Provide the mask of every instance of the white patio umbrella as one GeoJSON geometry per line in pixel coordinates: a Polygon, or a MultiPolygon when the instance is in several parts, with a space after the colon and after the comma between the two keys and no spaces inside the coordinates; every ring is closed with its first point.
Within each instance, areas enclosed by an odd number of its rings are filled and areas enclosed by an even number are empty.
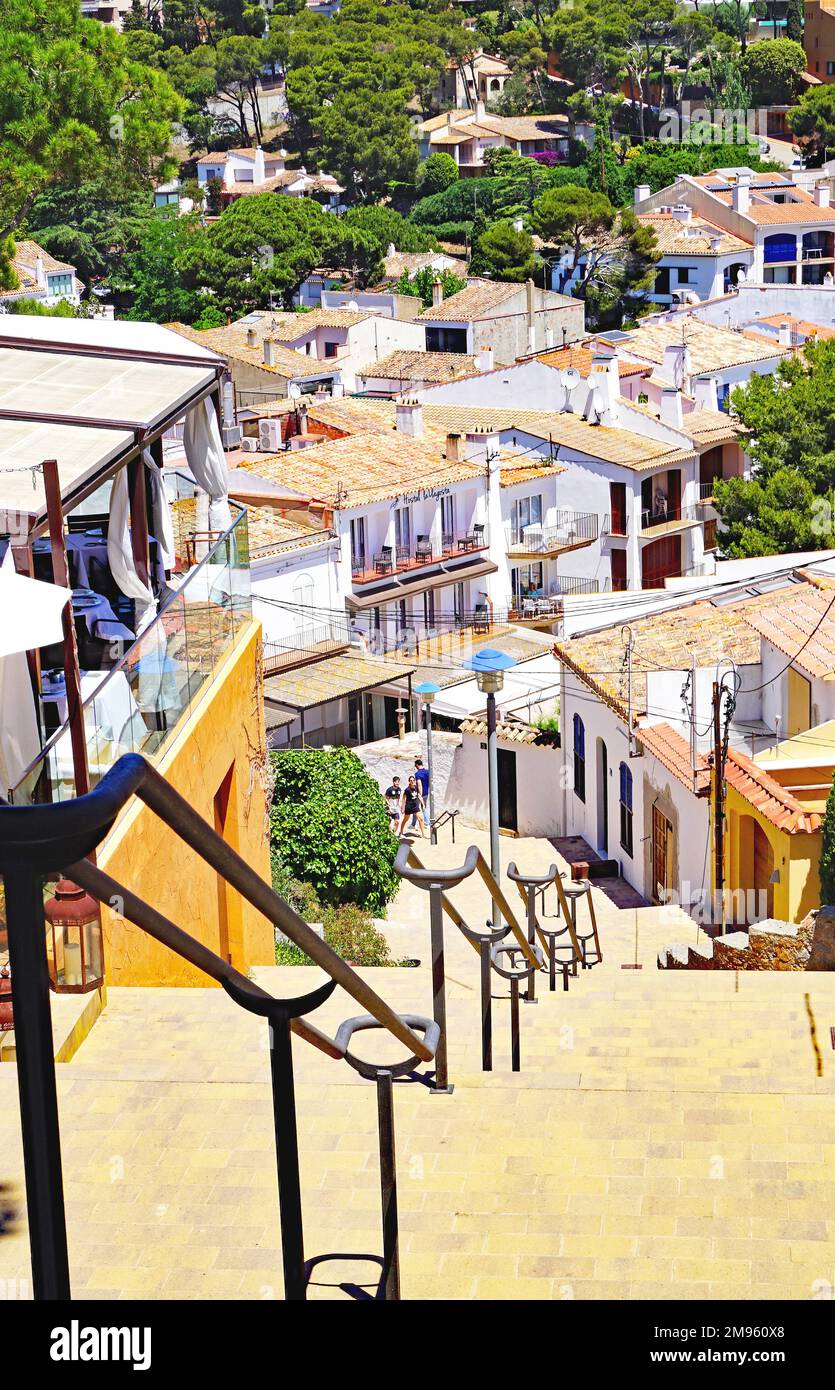
{"type": "Polygon", "coordinates": [[[70,590],[16,574],[10,546],[0,567],[0,792],[6,795],[40,751],[39,727],[26,657],[26,651],[63,640],[63,631],[61,614],[70,596],[70,590]]]}

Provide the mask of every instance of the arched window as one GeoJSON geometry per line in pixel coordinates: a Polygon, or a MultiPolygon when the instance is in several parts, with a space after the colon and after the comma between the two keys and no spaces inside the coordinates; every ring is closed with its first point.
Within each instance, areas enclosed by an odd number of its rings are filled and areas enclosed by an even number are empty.
{"type": "Polygon", "coordinates": [[[633,854],[633,779],[631,770],[626,763],[622,762],[620,766],[620,845],[631,858],[633,854]]]}
{"type": "Polygon", "coordinates": [[[574,763],[574,787],[575,793],[581,801],[585,802],[585,736],[584,723],[579,715],[575,714],[573,718],[573,741],[574,763]]]}

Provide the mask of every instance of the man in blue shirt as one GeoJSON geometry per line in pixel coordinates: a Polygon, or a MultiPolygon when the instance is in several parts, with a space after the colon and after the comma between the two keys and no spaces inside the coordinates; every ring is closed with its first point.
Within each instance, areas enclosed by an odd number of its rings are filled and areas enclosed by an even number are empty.
{"type": "MultiPolygon", "coordinates": [[[[426,808],[426,812],[427,824],[429,824],[429,786],[430,780],[428,771],[423,765],[422,758],[418,757],[415,760],[415,775],[423,797],[426,808]]],[[[413,818],[413,827],[415,823],[415,818],[413,818]]]]}

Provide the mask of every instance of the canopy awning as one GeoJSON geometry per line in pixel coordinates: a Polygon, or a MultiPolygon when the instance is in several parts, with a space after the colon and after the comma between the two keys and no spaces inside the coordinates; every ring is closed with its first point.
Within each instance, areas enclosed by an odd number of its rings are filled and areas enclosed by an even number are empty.
{"type": "Polygon", "coordinates": [[[486,576],[497,572],[498,565],[488,560],[476,560],[469,564],[442,564],[434,567],[419,578],[411,579],[405,574],[401,576],[392,575],[386,576],[381,584],[376,584],[369,590],[363,589],[362,593],[347,596],[346,603],[351,610],[361,611],[432,589],[444,588],[452,584],[486,576]]]}
{"type": "Polygon", "coordinates": [[[333,700],[362,692],[412,675],[417,667],[346,654],[326,658],[297,670],[268,677],[264,682],[264,703],[281,706],[299,712],[326,704],[333,700]]]}

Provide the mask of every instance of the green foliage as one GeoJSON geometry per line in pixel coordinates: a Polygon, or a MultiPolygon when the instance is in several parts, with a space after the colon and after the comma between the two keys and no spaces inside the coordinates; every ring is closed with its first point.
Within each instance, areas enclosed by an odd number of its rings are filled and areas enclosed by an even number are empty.
{"type": "Polygon", "coordinates": [[[800,76],[806,67],[805,53],[801,44],[789,38],[763,40],[748,46],[741,63],[742,76],[751,94],[752,101],[759,105],[769,105],[789,103],[793,100],[798,90],[800,76]]]}
{"type": "Polygon", "coordinates": [[[430,307],[433,301],[433,286],[436,281],[441,282],[444,300],[457,293],[466,287],[466,281],[449,270],[438,271],[428,266],[419,270],[411,279],[405,271],[394,287],[397,294],[410,295],[421,299],[425,307],[430,307]]]}
{"type": "Polygon", "coordinates": [[[629,151],[622,169],[622,202],[627,206],[632,203],[635,185],[647,184],[653,193],[672,185],[680,174],[702,174],[718,167],[748,166],[755,171],[766,171],[780,167],[772,162],[762,160],[757,146],[725,144],[709,142],[680,145],[672,145],[664,141],[647,141],[629,151]]]}
{"type": "Polygon", "coordinates": [[[809,89],[797,104],[789,109],[786,117],[787,123],[800,144],[814,163],[821,163],[825,159],[827,151],[835,147],[835,85],[823,84],[809,89]]]}
{"type": "Polygon", "coordinates": [[[415,182],[417,191],[421,197],[427,197],[444,191],[458,180],[459,176],[458,166],[452,156],[445,152],[439,151],[429,155],[419,166],[415,182]]]}
{"type": "Polygon", "coordinates": [[[323,917],[325,941],[345,960],[354,965],[365,967],[384,967],[393,965],[389,946],[384,936],[374,925],[369,916],[354,904],[346,904],[336,908],[328,908],[323,917]]]}
{"type": "Polygon", "coordinates": [[[822,841],[819,867],[820,885],[820,901],[822,906],[830,906],[835,904],[835,778],[828,795],[822,829],[822,841]]]}
{"type": "Polygon", "coordinates": [[[532,225],[542,238],[563,253],[562,287],[571,286],[572,295],[587,301],[590,318],[597,319],[622,316],[625,296],[649,288],[659,255],[654,230],[638,222],[631,209],[617,209],[603,193],[572,185],[543,193],[534,203],[532,225]]]}
{"type": "Polygon", "coordinates": [[[178,218],[175,209],[158,209],[141,231],[136,249],[125,257],[121,283],[132,301],[127,317],[141,320],[148,319],[156,322],[179,321],[191,323],[200,315],[205,299],[197,290],[191,268],[199,249],[205,246],[206,232],[196,214],[178,218]]]}
{"type": "Polygon", "coordinates": [[[411,211],[411,221],[419,226],[432,229],[439,238],[447,237],[450,224],[458,227],[471,224],[478,210],[489,220],[515,217],[530,212],[536,196],[550,188],[563,186],[568,183],[587,185],[588,176],[585,168],[562,168],[548,169],[534,160],[520,157],[507,149],[503,153],[511,158],[499,161],[498,168],[509,171],[496,176],[460,180],[445,191],[419,200],[411,211]]]}
{"type": "Polygon", "coordinates": [[[191,294],[196,286],[205,287],[219,308],[237,313],[269,304],[271,294],[289,306],[293,293],[312,270],[326,261],[338,231],[338,222],[314,200],[261,193],[234,201],[217,222],[188,238],[180,265],[191,294]]]}
{"type": "Polygon", "coordinates": [[[141,235],[155,216],[148,183],[136,179],[126,180],[102,176],[71,184],[60,183],[49,188],[37,197],[26,218],[24,234],[36,240],[57,257],[76,265],[81,279],[87,284],[100,280],[108,282],[113,276],[119,283],[123,277],[125,257],[138,248],[141,235]]]}
{"type": "Polygon", "coordinates": [[[535,267],[534,247],[531,235],[523,229],[518,231],[512,221],[505,219],[494,223],[479,237],[477,249],[488,264],[491,274],[500,280],[522,282],[531,276],[535,267]]]}
{"type": "Polygon", "coordinates": [[[331,905],[352,902],[373,912],[380,912],[399,886],[392,866],[399,843],[391,832],[387,810],[376,783],[369,776],[359,759],[349,749],[293,750],[272,753],[271,760],[275,775],[274,798],[270,817],[271,843],[294,874],[309,880],[323,904],[331,905]]]}
{"type": "Polygon", "coordinates": [[[775,373],[752,376],[744,388],[737,388],[732,397],[733,408],[753,434],[747,450],[753,460],[753,477],[748,480],[737,478],[716,485],[716,504],[722,521],[721,542],[728,555],[739,557],[833,547],[832,497],[835,486],[835,341],[807,342],[803,354],[782,362],[775,373]]]}
{"type": "Polygon", "coordinates": [[[89,317],[87,313],[81,308],[75,306],[64,300],[60,300],[55,306],[48,306],[41,301],[26,298],[9,301],[7,308],[7,313],[31,316],[65,318],[89,317]]]}
{"type": "Polygon", "coordinates": [[[333,239],[330,255],[331,262],[350,269],[361,287],[378,282],[382,277],[384,269],[383,263],[390,244],[400,251],[413,252],[435,249],[434,238],[405,219],[400,213],[389,207],[377,204],[350,208],[339,220],[331,218],[333,239]]]}
{"type": "Polygon", "coordinates": [[[346,190],[347,200],[354,202],[369,202],[383,195],[393,180],[407,181],[413,177],[418,163],[417,147],[412,135],[412,126],[404,108],[410,94],[404,89],[396,89],[390,92],[340,91],[322,112],[320,119],[320,154],[323,165],[338,178],[346,190]]]}
{"type": "Polygon", "coordinates": [[[81,17],[77,0],[0,0],[0,190],[0,241],[19,228],[40,193],[61,181],[67,184],[104,175],[114,181],[148,176],[168,149],[172,124],[182,115],[182,104],[163,73],[131,60],[126,39],[109,26],[81,17]]]}
{"type": "Polygon", "coordinates": [[[803,0],[788,0],[786,15],[786,37],[802,45],[804,26],[804,9],[803,0]]]}

